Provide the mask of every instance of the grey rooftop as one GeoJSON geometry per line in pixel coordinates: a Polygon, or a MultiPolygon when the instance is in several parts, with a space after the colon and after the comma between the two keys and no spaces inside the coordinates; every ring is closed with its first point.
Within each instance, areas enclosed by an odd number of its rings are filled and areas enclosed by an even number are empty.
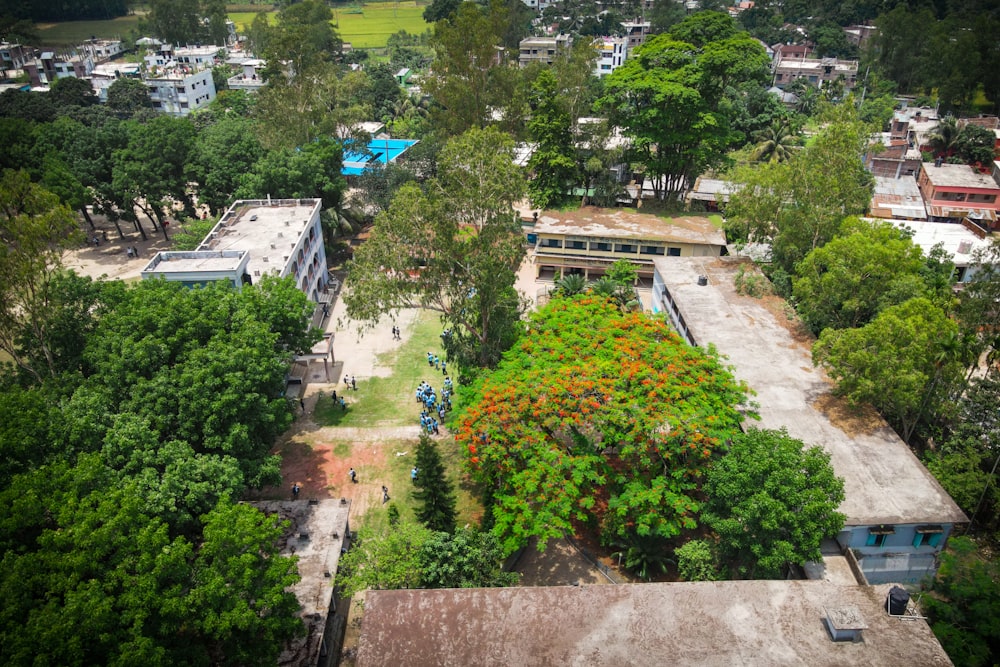
{"type": "Polygon", "coordinates": [[[665,583],[601,586],[371,591],[367,592],[357,663],[358,667],[447,665],[506,666],[512,665],[660,667],[664,665],[709,667],[856,666],[902,665],[943,666],[952,664],[928,626],[923,620],[905,621],[887,616],[884,605],[889,586],[842,586],[820,581],[728,581],[724,582],[665,583]],[[833,642],[824,623],[828,611],[847,608],[856,611],[855,625],[863,625],[861,642],[833,642]]]}
{"type": "Polygon", "coordinates": [[[967,521],[966,516],[895,432],[870,408],[859,414],[849,409],[845,401],[832,395],[834,385],[822,370],[813,366],[811,356],[812,336],[783,315],[784,302],[775,297],[757,299],[736,294],[733,277],[741,266],[750,271],[758,271],[751,262],[735,258],[675,257],[653,261],[675,301],[697,345],[714,344],[734,368],[735,377],[745,381],[756,393],[760,416],[759,427],[774,429],[786,427],[790,435],[828,451],[836,474],[845,480],[845,499],[840,508],[849,527],[882,524],[950,523],[967,521]],[[697,285],[700,275],[708,277],[708,285],[697,285]]]}

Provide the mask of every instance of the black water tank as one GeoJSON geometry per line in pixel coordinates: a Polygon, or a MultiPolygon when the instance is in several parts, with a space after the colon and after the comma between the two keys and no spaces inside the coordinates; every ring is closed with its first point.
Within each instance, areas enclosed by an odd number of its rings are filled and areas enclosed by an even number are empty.
{"type": "Polygon", "coordinates": [[[700,286],[705,286],[709,283],[708,282],[707,276],[703,275],[699,275],[697,280],[697,284],[700,286]]]}
{"type": "Polygon", "coordinates": [[[895,616],[902,616],[906,614],[907,606],[911,595],[904,589],[898,586],[893,586],[888,593],[886,605],[888,613],[895,616]]]}

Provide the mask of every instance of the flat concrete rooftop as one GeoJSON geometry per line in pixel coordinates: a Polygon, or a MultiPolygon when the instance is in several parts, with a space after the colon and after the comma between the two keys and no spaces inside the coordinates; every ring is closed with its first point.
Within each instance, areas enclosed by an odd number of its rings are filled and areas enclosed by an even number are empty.
{"type": "Polygon", "coordinates": [[[302,579],[291,588],[302,607],[300,615],[307,628],[307,634],[291,641],[278,659],[281,666],[300,666],[317,664],[333,596],[333,584],[346,534],[349,528],[350,501],[342,502],[334,499],[303,500],[248,502],[268,515],[275,514],[290,522],[283,539],[282,556],[298,556],[298,571],[302,579]]]}
{"type": "Polygon", "coordinates": [[[605,209],[594,207],[585,207],[577,210],[564,212],[554,211],[545,211],[541,213],[532,231],[537,234],[559,234],[571,236],[602,237],[643,240],[654,240],[694,244],[725,245],[725,236],[722,230],[715,227],[706,216],[676,216],[668,218],[621,209],[605,209]]]}
{"type": "Polygon", "coordinates": [[[237,270],[247,253],[243,251],[229,250],[231,251],[169,251],[157,253],[144,270],[142,274],[159,275],[166,275],[175,273],[216,272],[232,272],[237,270]]]}
{"type": "Polygon", "coordinates": [[[632,584],[615,586],[528,587],[476,589],[368,591],[356,665],[360,667],[449,665],[486,667],[519,665],[572,666],[634,666],[767,667],[796,666],[825,667],[895,665],[943,666],[952,664],[924,620],[891,619],[883,609],[889,586],[842,586],[820,581],[729,581],[721,582],[632,584]],[[867,627],[860,642],[833,642],[824,624],[826,609],[855,608],[867,627]]]}
{"type": "Polygon", "coordinates": [[[1000,190],[1000,187],[990,174],[984,174],[967,165],[943,164],[937,166],[933,163],[924,162],[922,167],[932,185],[939,187],[950,187],[993,190],[1000,190]]]}
{"type": "Polygon", "coordinates": [[[889,220],[891,224],[903,229],[909,229],[913,234],[912,240],[927,254],[936,244],[941,244],[944,250],[951,255],[956,266],[968,266],[972,260],[972,254],[978,249],[986,249],[991,245],[992,237],[988,236],[982,239],[961,224],[940,222],[889,220]]]}
{"type": "Polygon", "coordinates": [[[254,277],[271,273],[280,275],[286,266],[300,237],[321,205],[321,199],[300,199],[280,200],[274,199],[270,203],[265,200],[249,200],[237,202],[228,210],[202,243],[197,250],[247,250],[251,256],[246,270],[254,277]]]}
{"type": "Polygon", "coordinates": [[[830,454],[835,473],[845,480],[845,499],[840,507],[848,526],[884,524],[947,523],[967,521],[965,515],[903,441],[874,410],[854,411],[832,393],[833,383],[822,370],[813,366],[811,357],[812,335],[784,317],[784,302],[776,297],[757,299],[736,294],[733,277],[741,266],[756,273],[753,263],[739,258],[673,257],[668,260],[657,259],[653,262],[673,297],[697,345],[714,344],[734,368],[734,374],[755,390],[761,419],[750,424],[771,429],[787,428],[789,434],[811,445],[820,445],[830,454]],[[708,286],[697,285],[698,275],[708,276],[708,286]]]}

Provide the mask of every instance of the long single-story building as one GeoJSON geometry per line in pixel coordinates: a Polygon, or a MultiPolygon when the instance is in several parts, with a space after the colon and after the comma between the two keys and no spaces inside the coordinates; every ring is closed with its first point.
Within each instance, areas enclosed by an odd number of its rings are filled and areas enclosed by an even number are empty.
{"type": "Polygon", "coordinates": [[[924,620],[888,616],[885,605],[889,586],[842,586],[822,581],[729,581],[719,582],[631,584],[614,586],[533,587],[427,590],[375,590],[367,592],[356,667],[425,667],[431,665],[491,667],[527,666],[650,667],[672,666],[725,667],[820,667],[917,665],[934,667],[952,664],[924,620]]]}
{"type": "Polygon", "coordinates": [[[811,362],[812,336],[798,323],[787,318],[780,298],[757,299],[737,294],[733,281],[738,270],[758,271],[752,262],[733,257],[656,259],[653,292],[653,310],[667,315],[681,335],[693,345],[712,345],[728,359],[737,378],[745,381],[755,393],[760,421],[748,424],[771,429],[787,428],[789,435],[828,451],[835,473],[844,480],[845,498],[839,509],[846,517],[845,526],[836,538],[841,549],[857,560],[861,571],[870,583],[915,583],[936,573],[938,557],[954,527],[969,520],[944,489],[886,422],[870,408],[864,411],[851,410],[843,399],[833,396],[833,382],[811,362]]]}
{"type": "Polygon", "coordinates": [[[584,207],[570,212],[543,211],[526,230],[527,242],[533,247],[537,279],[557,279],[566,274],[579,273],[590,279],[599,278],[613,262],[625,258],[636,265],[640,277],[651,278],[653,273],[653,260],[658,257],[717,256],[725,252],[725,233],[706,216],[691,215],[664,217],[622,209],[605,209],[594,207],[584,207]]]}

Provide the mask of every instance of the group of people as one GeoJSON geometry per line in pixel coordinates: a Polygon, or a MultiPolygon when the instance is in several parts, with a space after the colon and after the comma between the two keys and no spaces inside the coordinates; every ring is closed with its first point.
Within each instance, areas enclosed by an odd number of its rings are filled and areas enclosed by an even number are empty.
{"type": "Polygon", "coordinates": [[[447,376],[447,370],[446,361],[435,354],[431,352],[427,352],[427,359],[429,366],[437,370],[441,370],[444,375],[447,376]]]}
{"type": "Polygon", "coordinates": [[[131,259],[139,257],[139,251],[137,247],[131,245],[126,247],[126,251],[127,257],[131,259]]]}
{"type": "Polygon", "coordinates": [[[453,391],[453,385],[450,378],[446,375],[440,401],[434,388],[423,380],[416,390],[416,400],[424,405],[420,418],[422,427],[430,435],[439,435],[439,429],[445,418],[447,411],[451,410],[451,402],[450,397],[453,391]]]}

